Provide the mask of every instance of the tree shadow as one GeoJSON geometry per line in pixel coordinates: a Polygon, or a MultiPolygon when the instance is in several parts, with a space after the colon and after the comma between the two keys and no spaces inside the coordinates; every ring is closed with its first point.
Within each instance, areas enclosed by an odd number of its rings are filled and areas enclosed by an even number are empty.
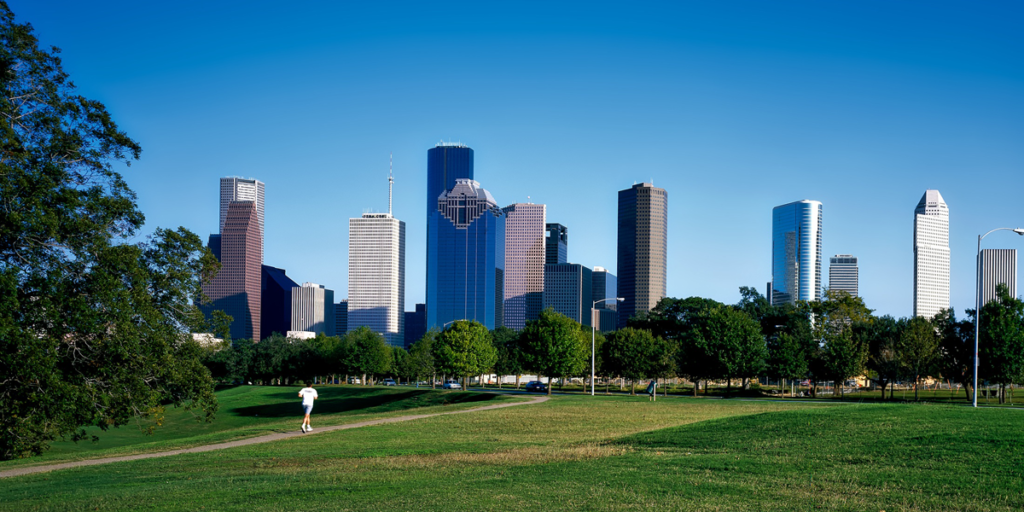
{"type": "MultiPolygon", "coordinates": [[[[378,413],[432,406],[491,401],[498,395],[487,393],[459,392],[442,392],[430,390],[411,390],[400,392],[374,392],[370,390],[335,388],[318,389],[320,397],[314,404],[313,414],[352,413],[378,413]]],[[[226,411],[227,413],[242,416],[281,417],[301,416],[303,408],[295,390],[268,395],[275,403],[263,405],[234,408],[226,411]]]]}

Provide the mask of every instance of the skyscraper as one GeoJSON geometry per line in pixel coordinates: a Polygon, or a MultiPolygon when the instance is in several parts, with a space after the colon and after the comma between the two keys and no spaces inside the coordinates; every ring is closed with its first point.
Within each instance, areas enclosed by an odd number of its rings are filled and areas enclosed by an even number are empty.
{"type": "Polygon", "coordinates": [[[335,327],[335,335],[342,336],[348,332],[348,303],[346,299],[343,299],[334,305],[335,327]]]}
{"type": "Polygon", "coordinates": [[[618,305],[618,327],[625,327],[628,320],[635,314],[648,311],[655,307],[659,301],[667,295],[667,192],[663,189],[654,187],[652,183],[642,183],[618,192],[618,296],[625,300],[618,305]]]}
{"type": "Polygon", "coordinates": [[[595,266],[592,273],[592,291],[591,304],[596,310],[595,315],[598,331],[604,332],[616,330],[618,302],[613,299],[617,296],[617,281],[616,276],[600,266],[595,266]],[[614,300],[606,301],[601,299],[611,298],[614,300]]]}
{"type": "Polygon", "coordinates": [[[414,312],[405,312],[405,347],[407,349],[422,338],[426,332],[426,305],[422,303],[416,303],[414,312]]]}
{"type": "Polygon", "coordinates": [[[427,306],[427,328],[440,327],[454,320],[475,320],[492,329],[503,324],[503,288],[505,257],[505,217],[492,195],[475,181],[468,179],[458,179],[452,189],[441,194],[434,202],[437,212],[431,214],[439,221],[430,231],[428,241],[427,306]]]}
{"type": "Polygon", "coordinates": [[[821,271],[822,257],[822,203],[818,201],[802,200],[773,208],[772,265],[772,304],[794,303],[799,300],[808,301],[820,300],[822,285],[821,271]]]}
{"type": "Polygon", "coordinates": [[[268,337],[276,333],[285,336],[291,329],[292,289],[300,286],[287,276],[286,270],[262,264],[261,281],[260,332],[263,337],[268,337]]]}
{"type": "Polygon", "coordinates": [[[361,218],[350,218],[349,225],[348,331],[364,326],[383,335],[391,346],[404,346],[405,262],[405,223],[395,218],[389,213],[364,213],[361,218]]]}
{"type": "MultiPolygon", "coordinates": [[[[427,242],[428,251],[426,261],[426,278],[428,293],[430,289],[430,283],[436,281],[436,276],[432,273],[436,272],[439,262],[433,260],[429,249],[431,239],[436,238],[434,234],[443,218],[437,207],[440,195],[454,188],[458,179],[467,179],[472,180],[474,176],[474,153],[472,149],[460,143],[448,143],[440,142],[435,147],[428,150],[427,173],[427,196],[426,200],[427,242]]],[[[432,301],[427,300],[428,312],[432,301]]]]}
{"type": "Polygon", "coordinates": [[[520,331],[525,326],[526,322],[537,318],[542,308],[544,288],[545,267],[545,205],[519,203],[504,207],[505,223],[504,308],[504,326],[520,331]]]}
{"type": "Polygon", "coordinates": [[[1010,297],[1017,297],[1017,251],[1013,249],[986,249],[981,251],[980,269],[981,275],[981,305],[983,306],[992,300],[996,298],[996,288],[998,284],[1005,284],[1008,288],[1010,297]]]}
{"type": "Polygon", "coordinates": [[[548,223],[545,228],[546,230],[546,247],[545,264],[552,264],[567,263],[567,227],[557,223],[548,223]]]}
{"type": "Polygon", "coordinates": [[[208,318],[213,310],[221,310],[234,318],[230,330],[232,338],[260,340],[261,288],[261,269],[262,265],[261,240],[256,204],[250,201],[231,201],[228,207],[220,236],[220,270],[209,282],[203,284],[203,293],[211,300],[201,307],[208,318]]]}
{"type": "Polygon", "coordinates": [[[220,229],[223,234],[229,204],[233,201],[246,201],[253,202],[256,208],[259,232],[261,258],[263,254],[263,241],[265,233],[264,226],[264,212],[265,186],[263,182],[253,179],[248,179],[236,177],[221,177],[220,182],[220,229]]]}
{"type": "Polygon", "coordinates": [[[333,328],[334,321],[333,314],[333,290],[326,289],[323,285],[307,282],[298,287],[292,289],[292,308],[291,317],[292,331],[301,331],[312,332],[316,334],[328,334],[333,328]]]}
{"type": "Polygon", "coordinates": [[[938,190],[927,190],[919,202],[915,210],[914,235],[914,315],[932,319],[940,310],[950,307],[950,260],[949,237],[949,210],[938,190]]]}
{"type": "Polygon", "coordinates": [[[859,275],[858,258],[851,255],[837,255],[830,258],[829,277],[829,289],[836,291],[844,291],[848,293],[853,297],[859,297],[859,275]]]}
{"type": "Polygon", "coordinates": [[[593,293],[592,288],[592,270],[582,265],[570,263],[545,265],[545,288],[543,305],[545,309],[550,308],[576,321],[585,326],[590,327],[592,318],[591,311],[593,293]]]}

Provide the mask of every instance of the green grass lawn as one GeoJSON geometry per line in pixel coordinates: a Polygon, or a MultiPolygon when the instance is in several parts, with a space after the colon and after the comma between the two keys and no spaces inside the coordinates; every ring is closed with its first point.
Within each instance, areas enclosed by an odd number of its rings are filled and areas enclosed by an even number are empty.
{"type": "Polygon", "coordinates": [[[0,480],[0,510],[120,510],[316,510],[634,510],[1019,510],[1024,508],[1024,448],[1020,443],[1024,410],[974,409],[933,404],[821,404],[675,398],[649,403],[645,397],[556,396],[547,403],[320,434],[215,452],[120,463],[0,480]]]}
{"type": "MultiPolygon", "coordinates": [[[[0,470],[22,465],[32,465],[167,450],[222,442],[278,432],[298,431],[302,420],[301,400],[297,397],[298,387],[254,386],[240,386],[218,390],[217,394],[220,408],[213,422],[198,421],[194,415],[180,408],[167,410],[163,422],[151,436],[140,427],[149,425],[129,425],[104,431],[94,427],[86,430],[100,438],[98,442],[86,441],[77,442],[59,441],[52,444],[51,449],[41,456],[12,461],[0,462],[0,470]]],[[[311,422],[314,427],[352,423],[380,417],[400,415],[414,408],[417,414],[461,409],[509,400],[513,397],[471,392],[465,393],[406,387],[367,387],[343,386],[317,386],[319,398],[316,402],[311,422]]]]}

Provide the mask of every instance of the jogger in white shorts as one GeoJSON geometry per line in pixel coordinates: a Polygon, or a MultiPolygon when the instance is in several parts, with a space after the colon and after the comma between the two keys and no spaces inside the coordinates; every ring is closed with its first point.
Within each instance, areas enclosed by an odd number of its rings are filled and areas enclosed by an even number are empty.
{"type": "Polygon", "coordinates": [[[304,411],[304,419],[301,428],[304,433],[312,430],[310,424],[310,415],[313,408],[314,400],[318,399],[318,392],[313,388],[311,383],[307,381],[306,386],[298,392],[298,396],[302,398],[302,404],[304,411]]]}

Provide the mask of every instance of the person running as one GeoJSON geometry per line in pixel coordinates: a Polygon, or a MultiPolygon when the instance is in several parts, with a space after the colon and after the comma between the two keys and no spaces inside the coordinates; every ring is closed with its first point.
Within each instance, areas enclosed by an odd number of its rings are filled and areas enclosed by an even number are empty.
{"type": "Polygon", "coordinates": [[[318,392],[313,388],[311,382],[305,382],[306,386],[298,392],[298,396],[302,398],[302,404],[304,411],[304,418],[301,427],[302,431],[305,433],[313,430],[309,424],[310,422],[310,415],[313,408],[314,400],[318,399],[318,392]]]}
{"type": "Polygon", "coordinates": [[[646,390],[649,395],[649,401],[656,401],[656,396],[657,384],[656,380],[651,380],[649,384],[646,389],[646,390]]]}

